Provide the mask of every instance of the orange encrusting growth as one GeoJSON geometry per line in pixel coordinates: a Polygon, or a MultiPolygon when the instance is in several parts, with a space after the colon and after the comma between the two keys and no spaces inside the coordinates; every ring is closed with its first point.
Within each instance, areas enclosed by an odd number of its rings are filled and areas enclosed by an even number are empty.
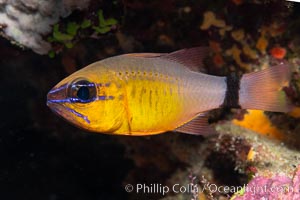
{"type": "Polygon", "coordinates": [[[285,57],[286,53],[287,52],[285,48],[279,47],[273,47],[270,51],[270,53],[274,58],[279,59],[283,59],[285,57]]]}
{"type": "Polygon", "coordinates": [[[263,34],[258,40],[256,44],[256,48],[259,50],[260,50],[261,53],[264,54],[266,53],[266,50],[268,46],[268,41],[263,34]]]}
{"type": "Polygon", "coordinates": [[[280,140],[284,139],[285,136],[284,135],[282,132],[272,125],[271,121],[268,118],[264,113],[264,111],[258,110],[248,110],[248,113],[244,115],[244,119],[240,121],[241,120],[234,119],[232,122],[237,125],[241,126],[254,131],[260,134],[265,135],[272,138],[280,140]]]}
{"type": "Polygon", "coordinates": [[[297,107],[293,108],[293,110],[288,114],[291,116],[295,118],[300,118],[300,107],[297,107]]]}
{"type": "Polygon", "coordinates": [[[213,58],[213,61],[216,66],[219,67],[223,66],[225,63],[221,54],[217,53],[219,54],[215,54],[213,58]]]}
{"type": "Polygon", "coordinates": [[[247,160],[250,161],[254,161],[256,153],[253,148],[253,146],[249,151],[247,155],[247,160]]]}
{"type": "Polygon", "coordinates": [[[241,5],[243,2],[243,0],[232,0],[233,3],[237,5],[241,5]]]}

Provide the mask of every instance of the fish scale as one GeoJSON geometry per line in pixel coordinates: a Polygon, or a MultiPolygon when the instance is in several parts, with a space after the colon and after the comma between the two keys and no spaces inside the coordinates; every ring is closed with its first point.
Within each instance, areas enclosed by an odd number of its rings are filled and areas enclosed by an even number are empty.
{"type": "MultiPolygon", "coordinates": [[[[204,79],[204,83],[200,82],[199,75],[198,73],[194,73],[183,66],[181,64],[170,61],[163,61],[166,63],[162,63],[154,57],[151,62],[147,62],[147,59],[141,58],[136,59],[128,57],[125,58],[119,57],[120,61],[122,59],[122,70],[119,78],[125,82],[125,86],[128,99],[128,111],[133,118],[130,124],[131,132],[143,130],[147,132],[159,132],[163,130],[166,131],[174,129],[180,124],[182,124],[191,119],[198,113],[202,112],[205,104],[209,105],[209,102],[214,102],[214,98],[218,99],[220,105],[223,100],[220,96],[220,94],[225,93],[225,86],[221,90],[218,84],[211,84],[218,86],[217,88],[210,87],[209,82],[205,82],[205,77],[201,77],[204,79]],[[215,89],[221,93],[214,96],[209,94],[215,89]],[[154,109],[150,106],[151,102],[155,102],[155,107],[154,109]],[[154,95],[152,95],[150,100],[150,91],[155,91],[154,95]],[[204,91],[207,86],[211,90],[204,91]],[[132,75],[131,71],[136,72],[132,75]],[[200,83],[203,87],[199,87],[200,83]],[[175,91],[171,95],[171,91],[175,91]]],[[[103,63],[113,70],[117,70],[118,66],[113,63],[107,63],[103,63]]],[[[216,80],[223,81],[225,85],[224,78],[216,77],[216,80]]],[[[206,106],[206,110],[210,108],[210,106],[206,106]]]]}
{"type": "MultiPolygon", "coordinates": [[[[126,91],[128,98],[128,108],[131,116],[134,116],[131,123],[131,129],[132,131],[141,129],[142,126],[146,131],[157,131],[164,128],[164,124],[168,124],[172,121],[178,120],[178,114],[174,108],[171,102],[180,103],[180,99],[179,95],[174,94],[174,95],[170,93],[170,89],[175,90],[178,84],[171,80],[169,75],[169,79],[166,79],[164,74],[161,78],[159,71],[158,73],[153,70],[150,72],[142,67],[134,67],[133,70],[139,70],[143,72],[139,75],[133,78],[129,75],[123,78],[126,82],[126,91]],[[163,122],[158,124],[157,121],[163,122]],[[153,74],[157,73],[157,76],[153,75],[153,74]],[[173,116],[169,114],[174,113],[173,116]]],[[[181,107],[178,107],[178,112],[181,107]]]]}

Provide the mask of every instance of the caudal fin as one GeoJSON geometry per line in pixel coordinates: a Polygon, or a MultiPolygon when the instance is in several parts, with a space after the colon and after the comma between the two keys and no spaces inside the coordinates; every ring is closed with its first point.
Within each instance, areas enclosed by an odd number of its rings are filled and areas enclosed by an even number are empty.
{"type": "Polygon", "coordinates": [[[276,66],[270,67],[264,70],[243,75],[241,79],[240,85],[239,98],[239,102],[242,108],[247,109],[263,110],[267,111],[280,112],[287,112],[291,110],[291,106],[289,103],[284,91],[281,89],[288,84],[290,76],[290,71],[289,67],[285,64],[281,64],[276,66]]]}

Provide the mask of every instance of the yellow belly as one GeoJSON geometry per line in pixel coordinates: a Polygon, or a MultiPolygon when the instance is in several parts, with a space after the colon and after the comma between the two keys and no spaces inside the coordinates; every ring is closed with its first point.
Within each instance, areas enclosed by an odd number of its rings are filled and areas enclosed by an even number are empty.
{"type": "Polygon", "coordinates": [[[126,88],[127,111],[128,125],[130,134],[138,135],[146,135],[159,133],[168,131],[173,130],[181,123],[184,111],[183,95],[180,95],[182,88],[174,81],[163,81],[141,80],[134,80],[128,82],[126,88]]]}

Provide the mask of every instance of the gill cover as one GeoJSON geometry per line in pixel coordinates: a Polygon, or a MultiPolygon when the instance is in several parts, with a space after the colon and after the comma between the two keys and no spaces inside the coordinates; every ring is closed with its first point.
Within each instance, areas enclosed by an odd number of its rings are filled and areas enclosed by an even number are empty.
{"type": "Polygon", "coordinates": [[[123,100],[123,88],[116,76],[105,67],[98,62],[91,65],[76,72],[63,80],[54,87],[47,95],[47,105],[56,113],[71,123],[79,127],[90,131],[106,133],[111,133],[115,132],[121,128],[124,122],[125,110],[123,100]]]}

